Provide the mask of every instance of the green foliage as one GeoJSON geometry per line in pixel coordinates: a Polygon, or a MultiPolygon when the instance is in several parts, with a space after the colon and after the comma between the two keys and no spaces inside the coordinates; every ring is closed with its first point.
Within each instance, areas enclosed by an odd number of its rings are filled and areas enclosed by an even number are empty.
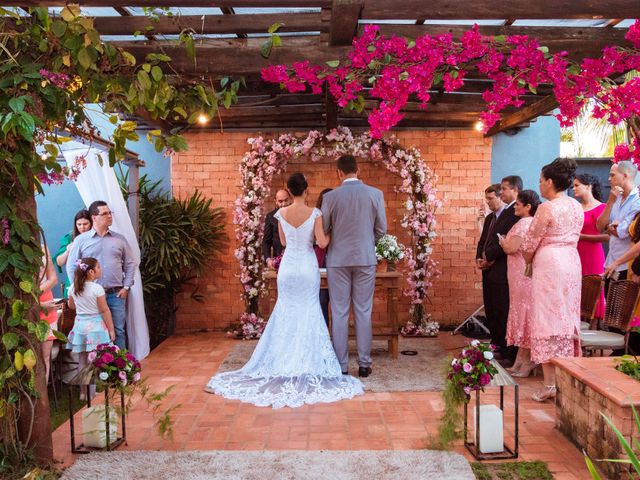
{"type": "MultiPolygon", "coordinates": [[[[453,382],[447,380],[445,384],[445,388],[442,393],[442,397],[444,402],[444,410],[439,422],[437,438],[433,439],[429,448],[440,450],[450,450],[453,442],[458,439],[462,438],[463,429],[461,408],[467,399],[463,391],[453,382]]],[[[447,357],[440,367],[445,376],[451,362],[451,358],[447,357]]]]}
{"type": "Polygon", "coordinates": [[[474,474],[478,480],[491,480],[495,479],[504,480],[552,480],[553,477],[546,464],[541,461],[524,461],[520,462],[510,462],[489,464],[485,464],[477,462],[472,463],[471,466],[474,474]]]}
{"type": "Polygon", "coordinates": [[[637,357],[629,355],[625,355],[615,359],[616,365],[616,369],[621,372],[625,374],[638,381],[640,381],[640,363],[637,357]]]}
{"type": "MultiPolygon", "coordinates": [[[[139,218],[139,239],[141,251],[141,261],[140,268],[144,286],[145,302],[152,346],[159,344],[171,329],[175,313],[175,296],[196,277],[203,273],[213,255],[223,250],[226,244],[227,238],[225,231],[225,215],[223,209],[211,207],[211,199],[206,199],[198,190],[185,199],[172,199],[168,193],[160,191],[160,182],[150,182],[144,175],[139,182],[140,213],[139,218]]],[[[196,291],[191,296],[198,301],[202,298],[196,291]]],[[[126,181],[121,181],[121,189],[126,194],[126,181]]]]}
{"type": "MultiPolygon", "coordinates": [[[[30,8],[28,17],[21,18],[9,9],[0,9],[0,243],[0,416],[0,445],[9,451],[3,458],[23,464],[29,454],[24,446],[43,423],[33,421],[19,432],[18,412],[40,408],[34,400],[37,396],[35,377],[40,342],[46,334],[46,324],[38,319],[38,273],[41,267],[41,234],[35,214],[34,191],[42,192],[41,182],[61,173],[61,166],[55,161],[64,140],[57,132],[66,132],[89,141],[96,130],[85,113],[85,103],[103,103],[105,111],[133,115],[144,110],[153,119],[185,120],[194,123],[200,112],[212,116],[220,105],[228,106],[236,100],[241,81],[228,81],[221,87],[183,81],[172,73],[170,57],[161,53],[152,53],[143,58],[137,58],[125,51],[102,41],[91,19],[83,16],[78,5],[70,5],[63,8],[56,17],[51,17],[47,8],[30,8]],[[35,145],[44,145],[46,154],[36,153],[35,145]]],[[[138,139],[136,122],[126,121],[116,125],[108,157],[111,165],[124,158],[127,141],[138,139]]],[[[158,151],[165,149],[182,150],[188,146],[175,129],[170,132],[155,132],[150,137],[158,151]]],[[[186,31],[180,40],[189,51],[193,43],[186,31]]],[[[184,206],[198,216],[198,199],[184,206]]],[[[147,11],[150,21],[164,12],[161,8],[147,11]]]]}

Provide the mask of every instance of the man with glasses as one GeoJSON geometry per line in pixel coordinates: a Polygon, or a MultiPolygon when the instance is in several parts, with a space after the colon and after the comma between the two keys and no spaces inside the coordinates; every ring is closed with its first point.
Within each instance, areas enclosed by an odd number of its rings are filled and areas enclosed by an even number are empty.
{"type": "Polygon", "coordinates": [[[263,244],[263,253],[264,261],[270,266],[270,259],[278,256],[283,252],[283,247],[280,241],[278,230],[278,221],[274,217],[275,213],[281,208],[291,205],[291,199],[288,192],[285,190],[281,189],[276,192],[275,203],[277,207],[266,215],[265,222],[263,244]]]}
{"type": "Polygon", "coordinates": [[[116,334],[115,343],[119,348],[126,348],[126,334],[125,330],[126,316],[126,301],[130,289],[134,282],[134,276],[136,265],[129,245],[124,236],[110,230],[113,220],[111,211],[106,202],[99,200],[92,203],[88,209],[93,221],[93,228],[77,237],[74,242],[66,264],[68,278],[72,281],[76,267],[76,261],[82,258],[91,257],[97,259],[102,269],[102,276],[95,281],[105,288],[107,303],[111,312],[116,334]]]}

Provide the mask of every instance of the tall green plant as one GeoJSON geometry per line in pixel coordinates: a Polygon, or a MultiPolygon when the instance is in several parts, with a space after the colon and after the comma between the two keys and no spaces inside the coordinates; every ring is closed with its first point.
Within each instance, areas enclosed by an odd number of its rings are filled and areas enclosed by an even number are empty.
{"type": "MultiPolygon", "coordinates": [[[[144,287],[145,303],[150,330],[152,346],[157,346],[171,331],[176,309],[175,296],[196,277],[202,274],[214,255],[225,248],[227,237],[225,231],[225,215],[222,208],[213,208],[211,199],[207,199],[198,190],[185,199],[176,199],[160,189],[160,181],[153,182],[143,175],[139,183],[140,212],[139,219],[139,240],[141,251],[141,260],[140,269],[144,287]]],[[[191,297],[199,301],[203,297],[195,290],[191,297]]],[[[121,183],[122,190],[126,193],[126,176],[121,183]]]]}

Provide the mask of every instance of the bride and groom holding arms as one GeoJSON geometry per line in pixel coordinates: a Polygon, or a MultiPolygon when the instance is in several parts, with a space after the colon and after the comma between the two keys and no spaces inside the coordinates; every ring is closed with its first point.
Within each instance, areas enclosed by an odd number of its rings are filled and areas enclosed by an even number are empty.
{"type": "Polygon", "coordinates": [[[287,185],[294,202],[276,213],[280,238],[286,248],[277,274],[278,298],[265,330],[250,359],[240,370],[216,374],[206,386],[206,391],[260,406],[297,407],[307,403],[332,402],[364,393],[361,382],[348,374],[348,321],[350,309],[354,312],[360,377],[371,375],[371,357],[372,331],[371,320],[376,268],[375,241],[387,232],[383,193],[357,179],[358,168],[354,156],[344,155],[338,159],[338,176],[342,185],[323,196],[322,210],[306,206],[305,201],[308,184],[301,172],[290,175],[287,185]],[[319,302],[320,274],[317,260],[313,247],[315,241],[321,247],[328,246],[326,261],[332,312],[332,345],[319,302]]]}

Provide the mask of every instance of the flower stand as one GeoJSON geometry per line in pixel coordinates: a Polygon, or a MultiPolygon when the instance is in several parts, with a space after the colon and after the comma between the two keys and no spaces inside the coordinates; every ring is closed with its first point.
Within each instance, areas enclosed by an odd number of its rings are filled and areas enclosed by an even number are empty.
{"type": "Polygon", "coordinates": [[[518,458],[519,440],[519,408],[518,385],[494,358],[491,363],[495,366],[498,372],[486,388],[498,387],[500,392],[499,401],[499,406],[481,404],[481,390],[476,390],[473,420],[474,426],[473,430],[474,434],[472,441],[468,440],[469,401],[464,403],[464,428],[463,435],[465,448],[478,460],[486,460],[518,458]],[[514,391],[514,445],[512,449],[504,443],[504,416],[504,387],[513,387],[514,391]],[[502,439],[501,445],[495,446],[496,438],[502,439]]]}
{"type": "Polygon", "coordinates": [[[70,432],[71,438],[71,449],[72,453],[89,453],[94,449],[105,449],[109,451],[116,448],[126,441],[126,424],[124,391],[120,389],[120,420],[122,427],[122,436],[118,438],[117,431],[117,414],[116,407],[110,406],[109,399],[109,385],[105,383],[105,389],[104,393],[105,401],[104,405],[91,406],[90,387],[86,386],[87,409],[83,413],[83,438],[86,440],[81,444],[76,446],[74,413],[72,410],[72,399],[73,395],[76,391],[70,384],[68,389],[69,401],[70,432]]]}

